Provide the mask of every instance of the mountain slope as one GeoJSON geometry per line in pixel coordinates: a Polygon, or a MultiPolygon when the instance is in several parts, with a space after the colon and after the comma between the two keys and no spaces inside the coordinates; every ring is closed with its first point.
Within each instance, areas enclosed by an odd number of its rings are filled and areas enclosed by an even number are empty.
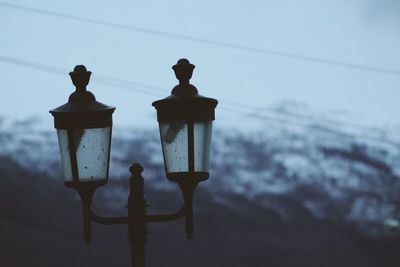
{"type": "MultiPolygon", "coordinates": [[[[264,126],[266,130],[246,133],[233,130],[217,129],[213,138],[211,178],[200,185],[195,198],[195,240],[185,241],[182,221],[163,224],[149,225],[148,257],[150,266],[396,266],[400,261],[400,237],[397,233],[388,234],[382,224],[387,218],[398,218],[400,205],[399,146],[391,141],[367,139],[360,133],[350,133],[320,126],[307,128],[290,125],[286,127],[272,124],[264,126]]],[[[2,226],[0,246],[2,253],[1,266],[22,266],[33,262],[38,266],[108,266],[112,265],[129,266],[129,249],[124,226],[95,226],[93,230],[93,245],[88,249],[82,244],[80,203],[76,193],[63,187],[60,168],[56,133],[38,128],[36,124],[4,124],[0,124],[0,222],[2,226]]],[[[110,183],[96,193],[94,208],[98,213],[106,215],[121,215],[127,213],[125,208],[129,173],[128,168],[132,162],[140,162],[145,166],[146,196],[150,205],[149,213],[167,212],[176,210],[182,202],[179,189],[164,178],[160,144],[156,131],[118,129],[113,139],[110,183]]]]}

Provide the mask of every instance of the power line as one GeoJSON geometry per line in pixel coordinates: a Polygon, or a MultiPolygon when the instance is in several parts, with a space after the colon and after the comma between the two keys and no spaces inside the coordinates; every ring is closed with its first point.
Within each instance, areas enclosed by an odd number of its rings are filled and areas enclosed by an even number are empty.
{"type": "MultiPolygon", "coordinates": [[[[230,108],[224,107],[223,110],[238,114],[246,118],[250,117],[261,121],[270,122],[274,122],[282,124],[294,126],[298,126],[302,128],[307,128],[313,130],[333,133],[340,133],[337,131],[339,125],[343,124],[343,122],[334,122],[337,124],[335,125],[331,122],[324,121],[323,123],[317,122],[308,123],[306,122],[292,120],[285,118],[281,118],[255,112],[251,112],[239,110],[229,107],[230,108]],[[330,124],[328,127],[327,123],[330,124]]],[[[390,140],[386,135],[388,132],[388,130],[379,130],[375,128],[371,128],[373,132],[367,129],[357,136],[360,137],[386,143],[400,148],[400,143],[390,140]],[[370,134],[374,132],[380,136],[370,134]]],[[[344,135],[351,136],[351,134],[345,132],[341,132],[340,134],[344,135]]],[[[356,126],[353,128],[357,128],[356,126]]]]}
{"type": "Polygon", "coordinates": [[[391,75],[400,76],[400,70],[394,69],[370,66],[349,62],[311,56],[295,53],[244,45],[222,41],[203,38],[192,36],[157,30],[108,21],[79,16],[42,9],[19,5],[4,2],[0,2],[0,6],[7,8],[50,16],[57,17],[69,20],[82,22],[104,26],[124,30],[165,37],[200,43],[255,53],[269,55],[284,58],[297,60],[345,68],[384,74],[391,75]]]}
{"type": "MultiPolygon", "coordinates": [[[[259,107],[243,103],[235,102],[237,101],[224,100],[224,103],[242,108],[249,108],[253,110],[255,115],[255,116],[260,115],[255,111],[262,112],[268,112],[276,114],[283,116],[289,116],[293,118],[295,118],[299,120],[305,119],[306,120],[312,120],[316,121],[322,119],[319,117],[311,115],[307,115],[290,112],[284,110],[280,111],[279,109],[268,107],[259,107]]],[[[356,123],[352,123],[341,121],[340,120],[340,124],[344,126],[348,126],[350,127],[362,129],[367,131],[382,132],[382,130],[375,127],[367,126],[362,124],[356,123]]],[[[324,119],[324,122],[326,122],[330,124],[335,124],[339,122],[336,120],[328,119],[324,119]]]]}
{"type": "MultiPolygon", "coordinates": [[[[100,75],[93,74],[93,81],[105,84],[110,85],[116,86],[121,89],[131,89],[130,91],[134,90],[140,93],[155,96],[161,96],[161,92],[157,92],[154,90],[147,89],[147,90],[139,88],[138,86],[145,87],[151,87],[145,84],[125,81],[121,80],[111,77],[100,75]]],[[[0,61],[4,62],[18,65],[43,71],[50,73],[64,76],[70,72],[68,69],[50,65],[40,63],[19,58],[0,55],[0,61]]]]}
{"type": "MultiPolygon", "coordinates": [[[[287,113],[284,115],[297,119],[297,120],[268,115],[264,112],[268,112],[281,115],[281,113],[271,108],[264,108],[236,102],[221,100],[220,103],[229,105],[232,107],[222,107],[222,110],[233,113],[239,114],[243,116],[264,121],[272,121],[285,124],[295,125],[316,130],[317,125],[319,130],[328,131],[333,131],[325,126],[320,125],[320,123],[312,123],[312,124],[299,121],[299,119],[318,120],[318,118],[313,116],[302,115],[287,113]]],[[[135,93],[136,92],[149,95],[161,97],[165,95],[161,92],[167,89],[147,84],[136,82],[127,81],[107,76],[99,75],[93,75],[94,81],[131,92],[135,93]],[[148,88],[146,89],[139,88],[139,86],[148,88]]],[[[18,58],[0,55],[0,61],[43,71],[64,76],[69,72],[67,69],[18,58]]],[[[334,121],[326,121],[323,123],[332,125],[334,124],[352,127],[356,129],[365,131],[369,133],[374,132],[381,135],[386,134],[389,130],[381,130],[363,125],[334,121]]],[[[362,135],[365,137],[397,145],[399,145],[384,138],[368,135],[362,135]]]]}
{"type": "MultiPolygon", "coordinates": [[[[123,80],[107,76],[94,74],[93,77],[93,81],[117,87],[126,90],[131,91],[133,90],[140,93],[149,95],[162,97],[167,89],[143,83],[123,80]],[[143,87],[147,89],[142,89],[143,87]]],[[[26,60],[18,58],[0,55],[0,61],[22,65],[40,70],[65,76],[65,74],[69,72],[67,69],[26,60]]],[[[254,111],[268,112],[281,115],[283,114],[274,108],[262,107],[237,102],[228,100],[224,100],[223,103],[236,108],[245,109],[246,113],[250,109],[254,111]]],[[[362,129],[367,131],[382,132],[382,130],[364,125],[354,123],[340,122],[341,125],[362,129]]],[[[284,115],[297,118],[297,119],[318,120],[319,118],[315,116],[297,114],[289,113],[285,113],[284,115]]],[[[337,123],[337,121],[332,120],[327,122],[331,124],[337,123]]],[[[252,114],[257,117],[258,113],[252,114]]]]}

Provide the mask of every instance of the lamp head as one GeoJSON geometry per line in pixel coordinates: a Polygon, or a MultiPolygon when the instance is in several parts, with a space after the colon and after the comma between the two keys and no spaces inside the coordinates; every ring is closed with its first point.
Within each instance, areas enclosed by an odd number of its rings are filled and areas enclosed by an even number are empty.
{"type": "Polygon", "coordinates": [[[115,108],[96,101],[95,96],[90,92],[86,90],[91,74],[84,65],[79,65],[74,68],[74,71],[69,73],[72,81],[76,88],[75,92],[70,95],[67,103],[50,111],[54,118],[54,124],[58,134],[61,157],[64,173],[65,185],[71,187],[77,187],[83,184],[88,184],[100,186],[105,184],[108,179],[109,159],[111,140],[112,118],[112,114],[115,108]]]}
{"type": "Polygon", "coordinates": [[[199,95],[198,90],[189,81],[192,76],[193,70],[196,67],[186,59],[181,59],[172,67],[179,82],[172,90],[171,95],[163,99],[156,101],[151,104],[157,109],[157,119],[159,123],[166,175],[169,180],[176,181],[190,180],[198,182],[209,178],[209,159],[212,127],[212,123],[215,118],[215,108],[218,102],[216,99],[206,97],[199,95]]]}

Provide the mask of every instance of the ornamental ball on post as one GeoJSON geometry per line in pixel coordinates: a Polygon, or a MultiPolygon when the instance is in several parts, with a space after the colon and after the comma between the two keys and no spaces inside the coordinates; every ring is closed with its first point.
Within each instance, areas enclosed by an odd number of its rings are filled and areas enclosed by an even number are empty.
{"type": "Polygon", "coordinates": [[[180,184],[185,183],[196,184],[201,181],[209,178],[209,163],[212,123],[215,118],[215,108],[218,102],[217,100],[199,95],[196,87],[189,83],[191,77],[195,66],[186,59],[181,59],[172,67],[179,82],[173,89],[170,96],[160,100],[156,101],[151,104],[157,109],[157,117],[159,124],[166,176],[169,180],[178,182],[180,184]]]}
{"type": "Polygon", "coordinates": [[[64,182],[67,187],[72,187],[79,190],[83,187],[89,187],[94,188],[106,184],[108,178],[112,125],[112,114],[115,108],[96,101],[95,96],[90,92],[86,90],[91,74],[84,65],[78,65],[69,74],[73,83],[77,90],[71,94],[67,103],[57,108],[50,111],[54,118],[54,123],[57,131],[62,163],[64,176],[64,182]]]}

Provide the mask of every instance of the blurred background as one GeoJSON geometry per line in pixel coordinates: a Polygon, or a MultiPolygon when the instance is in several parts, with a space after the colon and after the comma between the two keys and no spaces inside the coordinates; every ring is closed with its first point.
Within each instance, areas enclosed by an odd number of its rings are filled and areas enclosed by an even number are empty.
{"type": "Polygon", "coordinates": [[[94,208],[103,215],[124,215],[126,211],[128,168],[132,162],[140,162],[145,166],[146,193],[150,213],[174,211],[181,203],[180,189],[165,180],[161,150],[153,101],[167,96],[177,81],[171,68],[179,58],[188,58],[196,67],[191,81],[203,95],[218,99],[211,157],[211,178],[200,185],[195,200],[195,240],[186,241],[182,221],[149,226],[147,257],[149,266],[397,266],[400,262],[400,108],[398,104],[400,73],[400,2],[395,0],[316,1],[207,0],[201,1],[83,1],[0,1],[0,71],[1,75],[0,106],[0,266],[92,266],[129,265],[129,246],[124,226],[94,226],[92,246],[84,246],[81,234],[81,206],[76,193],[63,187],[59,152],[52,117],[47,111],[65,103],[74,89],[68,74],[77,64],[84,64],[94,74],[88,87],[100,102],[115,106],[110,183],[96,193],[94,208]]]}

